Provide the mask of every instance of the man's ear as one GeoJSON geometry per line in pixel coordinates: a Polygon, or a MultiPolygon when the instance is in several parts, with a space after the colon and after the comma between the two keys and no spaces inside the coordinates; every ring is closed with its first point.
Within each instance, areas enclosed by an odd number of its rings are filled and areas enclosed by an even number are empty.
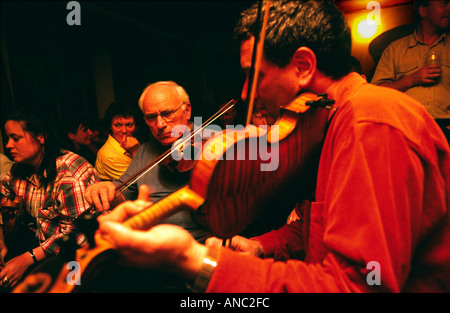
{"type": "Polygon", "coordinates": [[[67,137],[68,135],[69,139],[74,140],[75,136],[76,135],[70,132],[68,132],[67,137]]]}
{"type": "Polygon", "coordinates": [[[187,103],[185,107],[186,116],[187,120],[190,120],[191,116],[191,104],[189,103],[187,103]]]}
{"type": "Polygon", "coordinates": [[[293,61],[298,71],[298,79],[299,87],[302,89],[308,88],[312,81],[317,69],[317,62],[315,54],[312,50],[306,47],[299,47],[295,52],[293,56],[293,61]]]}
{"type": "Polygon", "coordinates": [[[420,5],[418,9],[419,14],[422,19],[426,16],[427,12],[427,7],[423,5],[420,5]]]}

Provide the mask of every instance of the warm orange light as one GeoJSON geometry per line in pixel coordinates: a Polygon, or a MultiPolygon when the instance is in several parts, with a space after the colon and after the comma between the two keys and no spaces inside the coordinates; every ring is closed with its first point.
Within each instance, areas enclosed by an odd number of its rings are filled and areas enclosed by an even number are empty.
{"type": "Polygon", "coordinates": [[[357,29],[359,34],[362,38],[369,38],[373,36],[374,36],[377,31],[377,27],[376,23],[371,20],[365,19],[363,19],[358,25],[357,29]]]}
{"type": "Polygon", "coordinates": [[[354,16],[350,21],[352,32],[352,38],[355,43],[359,43],[364,44],[368,43],[374,39],[378,35],[379,35],[383,28],[381,23],[376,23],[374,19],[368,18],[367,13],[364,12],[363,14],[359,14],[354,16]]]}

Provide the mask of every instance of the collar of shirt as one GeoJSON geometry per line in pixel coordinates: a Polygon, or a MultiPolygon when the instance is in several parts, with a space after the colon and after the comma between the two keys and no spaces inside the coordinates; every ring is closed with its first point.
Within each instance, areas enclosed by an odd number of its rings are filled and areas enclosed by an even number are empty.
{"type": "MultiPolygon", "coordinates": [[[[422,44],[427,45],[427,44],[420,40],[417,35],[417,29],[416,29],[410,38],[409,42],[408,43],[408,48],[412,48],[419,44],[419,43],[422,44]]],[[[443,33],[438,39],[434,41],[432,45],[429,46],[432,47],[438,44],[439,44],[442,40],[445,44],[446,42],[447,33],[443,33]]]]}
{"type": "Polygon", "coordinates": [[[351,94],[363,84],[368,83],[362,76],[355,72],[351,73],[336,81],[335,81],[327,88],[326,93],[331,99],[335,100],[335,107],[339,107],[345,103],[345,99],[349,98],[351,94]]]}

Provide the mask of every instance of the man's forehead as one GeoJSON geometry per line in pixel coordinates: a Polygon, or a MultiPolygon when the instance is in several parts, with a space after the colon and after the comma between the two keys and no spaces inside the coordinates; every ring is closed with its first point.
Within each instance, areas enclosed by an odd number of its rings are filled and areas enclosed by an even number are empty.
{"type": "Polygon", "coordinates": [[[250,70],[252,59],[253,49],[254,39],[252,36],[251,38],[247,40],[242,42],[240,49],[240,58],[241,66],[244,71],[246,71],[250,70]]]}
{"type": "Polygon", "coordinates": [[[147,111],[154,111],[164,109],[169,109],[177,105],[179,101],[177,96],[173,89],[165,88],[158,88],[160,89],[151,90],[146,94],[143,100],[144,108],[147,111]]]}

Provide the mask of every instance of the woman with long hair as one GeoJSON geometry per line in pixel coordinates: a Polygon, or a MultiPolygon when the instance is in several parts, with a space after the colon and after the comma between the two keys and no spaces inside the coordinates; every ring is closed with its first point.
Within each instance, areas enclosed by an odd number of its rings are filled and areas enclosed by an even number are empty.
{"type": "Polygon", "coordinates": [[[56,130],[47,113],[42,113],[33,112],[29,109],[22,109],[15,112],[8,117],[5,124],[5,129],[8,140],[6,146],[15,163],[5,179],[1,182],[0,191],[1,206],[4,206],[7,200],[16,199],[21,205],[16,214],[14,230],[9,234],[3,234],[3,230],[0,226],[0,255],[6,263],[0,266],[0,284],[4,287],[14,287],[34,265],[59,252],[63,241],[69,234],[75,239],[78,246],[83,245],[86,237],[73,226],[73,220],[88,209],[89,205],[84,198],[84,192],[87,186],[99,180],[92,166],[83,158],[72,152],[61,150],[56,130]],[[35,241],[27,242],[21,239],[25,230],[33,230],[35,241]]]}

